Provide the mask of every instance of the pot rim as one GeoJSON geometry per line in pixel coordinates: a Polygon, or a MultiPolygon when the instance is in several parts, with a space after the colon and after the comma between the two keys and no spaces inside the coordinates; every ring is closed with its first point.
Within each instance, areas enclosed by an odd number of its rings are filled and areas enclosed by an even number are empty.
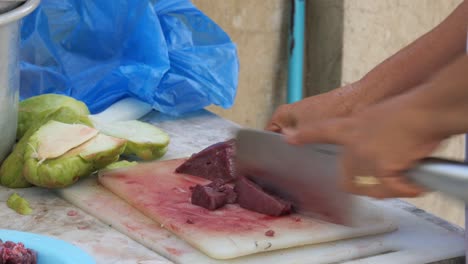
{"type": "Polygon", "coordinates": [[[5,13],[0,14],[0,26],[1,26],[20,20],[31,13],[36,9],[40,2],[40,0],[27,0],[26,2],[19,6],[5,13]]]}

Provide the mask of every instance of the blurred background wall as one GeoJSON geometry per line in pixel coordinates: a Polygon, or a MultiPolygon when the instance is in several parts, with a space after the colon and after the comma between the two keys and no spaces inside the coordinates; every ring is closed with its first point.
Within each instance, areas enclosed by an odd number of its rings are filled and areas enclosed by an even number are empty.
{"type": "MultiPolygon", "coordinates": [[[[307,5],[306,16],[306,41],[304,82],[305,94],[309,96],[325,92],[357,80],[383,60],[428,31],[443,20],[463,0],[305,0],[307,5]]],[[[226,110],[215,107],[208,107],[212,111],[245,127],[263,128],[276,107],[285,102],[287,74],[287,37],[291,8],[288,0],[193,0],[194,4],[220,25],[238,45],[240,61],[240,75],[238,93],[234,107],[226,110]]],[[[421,198],[407,200],[454,223],[462,225],[465,221],[461,203],[435,193],[421,198]]],[[[464,158],[463,137],[459,136],[449,140],[436,152],[438,156],[460,159],[464,158]]]]}

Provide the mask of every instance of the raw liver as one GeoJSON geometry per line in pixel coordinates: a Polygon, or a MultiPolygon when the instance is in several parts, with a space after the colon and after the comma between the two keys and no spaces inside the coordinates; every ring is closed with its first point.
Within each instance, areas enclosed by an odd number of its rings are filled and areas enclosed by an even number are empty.
{"type": "Polygon", "coordinates": [[[234,147],[234,140],[228,140],[230,141],[221,142],[210,146],[197,153],[193,154],[190,158],[178,167],[176,168],[176,172],[202,177],[210,180],[221,179],[227,182],[229,182],[235,179],[234,162],[234,156],[235,152],[234,147]]]}
{"type": "Polygon", "coordinates": [[[236,200],[236,196],[239,196],[239,205],[244,208],[260,213],[273,216],[280,216],[291,212],[291,204],[275,197],[263,191],[259,186],[242,176],[235,175],[235,140],[230,140],[214,144],[193,155],[181,165],[174,172],[187,174],[208,179],[214,182],[208,186],[196,185],[192,190],[192,204],[197,205],[210,210],[214,210],[222,207],[228,203],[232,203],[236,200]],[[235,193],[230,189],[225,192],[219,190],[219,188],[224,188],[223,183],[235,180],[235,193]]]}
{"type": "Polygon", "coordinates": [[[240,206],[246,209],[254,211],[260,213],[272,216],[280,216],[291,212],[291,204],[265,192],[258,185],[244,177],[239,178],[241,179],[236,180],[235,187],[235,191],[237,195],[237,201],[240,206]]]}
{"type": "Polygon", "coordinates": [[[237,199],[237,196],[232,187],[229,186],[223,183],[223,181],[218,179],[214,181],[207,185],[199,185],[199,184],[192,188],[191,203],[202,207],[210,210],[214,210],[224,206],[224,205],[229,204],[235,203],[237,199]]]}

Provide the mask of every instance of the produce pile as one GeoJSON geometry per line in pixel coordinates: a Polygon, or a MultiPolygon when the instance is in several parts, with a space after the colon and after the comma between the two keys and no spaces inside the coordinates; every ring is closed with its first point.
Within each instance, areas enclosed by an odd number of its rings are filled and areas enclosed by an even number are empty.
{"type": "Polygon", "coordinates": [[[168,134],[151,124],[135,120],[128,120],[109,123],[103,122],[96,123],[89,117],[90,113],[87,107],[84,103],[67,96],[54,94],[44,94],[27,99],[19,103],[17,142],[12,151],[0,166],[0,184],[10,188],[24,188],[34,186],[49,188],[63,188],[71,185],[80,179],[104,168],[114,168],[134,165],[134,163],[124,159],[154,160],[163,156],[167,151],[169,140],[168,134]]]}

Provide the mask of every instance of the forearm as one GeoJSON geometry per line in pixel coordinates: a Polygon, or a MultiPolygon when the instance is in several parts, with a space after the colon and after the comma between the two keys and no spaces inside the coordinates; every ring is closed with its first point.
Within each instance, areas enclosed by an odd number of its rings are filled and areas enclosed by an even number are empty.
{"type": "Polygon", "coordinates": [[[453,11],[451,15],[435,28],[389,58],[376,67],[348,89],[355,89],[350,93],[358,95],[355,96],[359,98],[357,107],[372,104],[401,93],[424,82],[433,74],[465,52],[468,24],[468,1],[465,1],[453,11]]]}
{"type": "Polygon", "coordinates": [[[431,131],[430,135],[436,138],[445,138],[454,135],[468,132],[468,55],[462,55],[452,63],[448,65],[444,68],[426,83],[400,97],[402,114],[409,118],[414,117],[410,122],[419,127],[423,130],[431,131]]]}

